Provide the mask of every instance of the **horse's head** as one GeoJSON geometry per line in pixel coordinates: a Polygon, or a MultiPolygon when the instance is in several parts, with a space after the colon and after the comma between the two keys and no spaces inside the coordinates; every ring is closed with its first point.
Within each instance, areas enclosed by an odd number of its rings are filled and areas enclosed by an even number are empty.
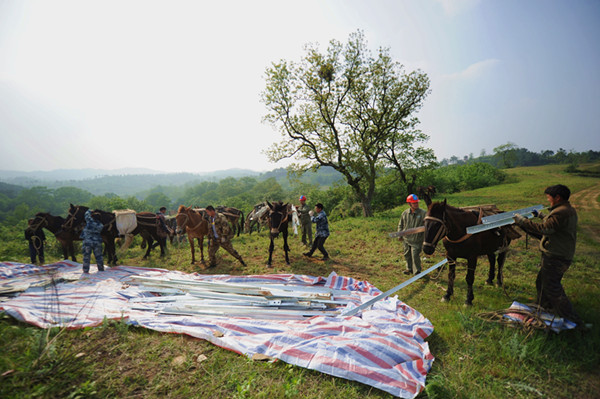
{"type": "Polygon", "coordinates": [[[180,205],[178,209],[177,213],[175,217],[177,227],[176,228],[176,234],[182,234],[185,232],[185,228],[189,223],[189,213],[191,209],[191,207],[185,207],[184,205],[180,205]]]}
{"type": "Polygon", "coordinates": [[[44,227],[48,227],[49,222],[47,218],[48,218],[49,213],[37,212],[39,213],[36,213],[35,217],[29,220],[27,230],[34,231],[38,230],[40,228],[44,227]]]}
{"type": "Polygon", "coordinates": [[[432,203],[428,205],[428,209],[424,224],[425,228],[423,248],[423,252],[428,255],[433,254],[436,246],[440,239],[444,237],[447,233],[446,220],[446,199],[445,201],[432,203]]]}
{"type": "Polygon", "coordinates": [[[268,218],[271,236],[275,238],[279,235],[283,226],[287,227],[288,215],[288,203],[285,204],[281,201],[276,202],[273,204],[267,201],[267,206],[269,207],[268,218]]]}
{"type": "Polygon", "coordinates": [[[81,205],[75,206],[71,204],[65,221],[61,227],[64,229],[70,229],[74,228],[83,223],[85,213],[89,208],[81,205]]]}

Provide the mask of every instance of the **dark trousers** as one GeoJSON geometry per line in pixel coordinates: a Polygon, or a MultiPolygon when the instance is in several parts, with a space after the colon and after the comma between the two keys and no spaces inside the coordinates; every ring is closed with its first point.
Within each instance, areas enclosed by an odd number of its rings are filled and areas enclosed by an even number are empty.
{"type": "Polygon", "coordinates": [[[34,238],[29,240],[29,252],[30,256],[31,264],[36,264],[36,258],[39,259],[39,263],[42,264],[44,263],[44,246],[42,241],[38,238],[34,238]]]}
{"type": "Polygon", "coordinates": [[[314,239],[311,249],[308,254],[311,255],[316,251],[317,248],[322,253],[324,258],[328,258],[328,252],[325,250],[324,245],[325,242],[328,237],[316,236],[314,239]]]}
{"type": "Polygon", "coordinates": [[[563,288],[561,281],[564,274],[571,265],[571,261],[564,260],[555,258],[542,254],[541,267],[536,279],[537,299],[539,305],[548,310],[552,310],[558,315],[579,324],[581,320],[575,311],[563,288]]]}

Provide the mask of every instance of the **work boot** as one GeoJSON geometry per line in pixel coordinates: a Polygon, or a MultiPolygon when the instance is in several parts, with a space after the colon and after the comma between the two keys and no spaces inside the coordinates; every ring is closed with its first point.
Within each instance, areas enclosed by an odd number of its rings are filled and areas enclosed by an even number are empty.
{"type": "Polygon", "coordinates": [[[403,274],[408,275],[412,274],[412,271],[408,270],[404,270],[403,273],[403,274]]]}

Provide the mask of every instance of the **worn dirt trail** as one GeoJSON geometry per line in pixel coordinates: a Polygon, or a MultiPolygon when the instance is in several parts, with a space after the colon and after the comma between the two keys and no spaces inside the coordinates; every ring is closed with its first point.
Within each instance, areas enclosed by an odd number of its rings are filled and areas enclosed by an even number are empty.
{"type": "Polygon", "coordinates": [[[595,242],[600,243],[600,203],[598,199],[600,195],[600,183],[596,184],[596,185],[573,194],[570,199],[571,204],[575,207],[579,215],[580,221],[584,213],[587,221],[585,224],[579,225],[595,242]]]}

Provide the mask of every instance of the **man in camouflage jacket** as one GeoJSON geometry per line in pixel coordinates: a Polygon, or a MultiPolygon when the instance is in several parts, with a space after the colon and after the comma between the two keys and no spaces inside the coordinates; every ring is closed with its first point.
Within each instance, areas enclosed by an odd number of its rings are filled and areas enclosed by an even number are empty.
{"type": "Polygon", "coordinates": [[[299,216],[301,227],[302,241],[304,245],[311,247],[313,242],[312,233],[312,224],[311,217],[309,213],[311,211],[310,207],[306,203],[306,196],[302,195],[299,200],[301,205],[297,207],[297,209],[299,216]]]}
{"type": "Polygon", "coordinates": [[[234,233],[229,222],[225,216],[219,213],[217,213],[214,207],[210,205],[206,207],[206,212],[208,216],[209,226],[209,258],[210,262],[209,267],[213,267],[216,266],[216,253],[220,246],[222,247],[239,261],[244,267],[246,265],[243,259],[233,247],[231,241],[234,235],[234,233]]]}
{"type": "Polygon", "coordinates": [[[83,253],[83,273],[89,273],[92,250],[96,259],[98,270],[99,272],[104,271],[103,259],[102,242],[101,232],[104,226],[101,222],[95,219],[92,214],[92,211],[88,209],[85,213],[84,217],[86,223],[81,234],[81,238],[83,239],[82,249],[83,253]]]}

